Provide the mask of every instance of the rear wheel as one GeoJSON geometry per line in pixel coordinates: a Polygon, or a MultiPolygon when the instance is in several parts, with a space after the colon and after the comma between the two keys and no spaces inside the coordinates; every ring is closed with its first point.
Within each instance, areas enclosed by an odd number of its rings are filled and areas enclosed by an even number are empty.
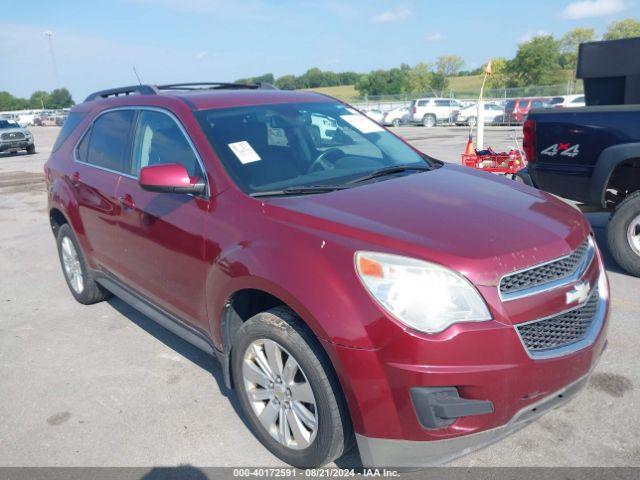
{"type": "Polygon", "coordinates": [[[435,126],[436,124],[436,116],[432,114],[428,114],[423,117],[422,123],[424,127],[430,128],[435,126]]]}
{"type": "Polygon", "coordinates": [[[292,311],[285,307],[276,307],[253,317],[245,322],[238,331],[232,350],[232,367],[234,383],[242,409],[258,439],[277,457],[289,464],[301,468],[308,468],[321,466],[336,459],[348,449],[352,436],[350,420],[338,381],[326,355],[309,330],[292,311]]]}
{"type": "Polygon", "coordinates": [[[635,276],[640,276],[640,191],[636,191],[619,204],[614,212],[607,229],[607,236],[609,248],[612,255],[618,264],[625,270],[635,276]]]}
{"type": "Polygon", "coordinates": [[[72,230],[68,224],[64,224],[58,229],[57,243],[60,260],[64,276],[71,293],[78,302],[86,305],[96,303],[104,300],[112,294],[95,282],[87,266],[76,238],[72,230]]]}
{"type": "Polygon", "coordinates": [[[401,123],[400,119],[397,118],[392,121],[392,125],[395,127],[399,127],[401,123]]]}
{"type": "Polygon", "coordinates": [[[468,118],[467,122],[468,126],[473,127],[476,125],[477,121],[475,116],[472,116],[468,118]]]}

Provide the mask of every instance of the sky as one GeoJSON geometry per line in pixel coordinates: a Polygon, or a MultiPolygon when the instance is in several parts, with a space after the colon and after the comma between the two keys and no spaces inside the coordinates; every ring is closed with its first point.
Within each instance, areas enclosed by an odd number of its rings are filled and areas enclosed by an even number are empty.
{"type": "Polygon", "coordinates": [[[70,1],[0,0],[0,89],[26,98],[35,90],[49,90],[62,86],[69,88],[75,100],[80,101],[92,91],[137,83],[134,65],[144,83],[163,83],[197,81],[232,81],[238,78],[263,74],[301,74],[312,66],[325,70],[366,72],[370,70],[433,61],[440,55],[455,54],[465,59],[467,69],[476,68],[492,57],[514,55],[518,44],[537,34],[551,33],[558,37],[577,26],[593,27],[600,36],[611,22],[629,17],[640,19],[640,0],[531,0],[527,1],[473,0],[326,0],[322,1],[300,0],[114,0],[70,1]],[[53,47],[54,63],[49,45],[49,38],[53,47]]]}

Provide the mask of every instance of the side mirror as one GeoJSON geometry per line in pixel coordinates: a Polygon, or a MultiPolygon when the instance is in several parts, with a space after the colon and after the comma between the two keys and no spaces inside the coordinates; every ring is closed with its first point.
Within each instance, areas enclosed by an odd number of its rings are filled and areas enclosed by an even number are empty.
{"type": "Polygon", "coordinates": [[[141,188],[148,191],[170,193],[193,194],[199,195],[205,193],[206,185],[202,179],[190,177],[185,167],[180,164],[164,164],[144,167],[140,170],[139,181],[141,188]]]}

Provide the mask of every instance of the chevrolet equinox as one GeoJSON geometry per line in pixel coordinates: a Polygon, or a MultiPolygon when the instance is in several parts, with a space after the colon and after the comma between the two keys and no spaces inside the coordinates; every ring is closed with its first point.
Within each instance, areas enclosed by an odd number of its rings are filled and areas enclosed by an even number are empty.
{"type": "Polygon", "coordinates": [[[420,466],[442,463],[504,437],[571,399],[584,386],[606,343],[609,284],[589,223],[576,209],[539,190],[486,173],[434,160],[349,106],[319,93],[279,91],[267,85],[206,83],[127,87],[96,92],[71,111],[45,167],[50,221],[57,243],[62,269],[71,294],[82,304],[94,304],[114,294],[176,334],[219,359],[227,386],[234,389],[254,435],[278,458],[297,467],[316,467],[332,461],[356,445],[365,466],[420,466]]]}

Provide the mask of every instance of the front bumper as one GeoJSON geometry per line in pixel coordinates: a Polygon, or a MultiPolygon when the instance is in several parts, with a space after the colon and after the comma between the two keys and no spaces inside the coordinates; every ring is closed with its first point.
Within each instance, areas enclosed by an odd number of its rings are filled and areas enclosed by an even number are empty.
{"type": "Polygon", "coordinates": [[[608,286],[600,255],[596,256],[580,278],[598,287],[600,298],[591,328],[582,343],[576,342],[572,348],[561,347],[543,358],[532,356],[519,336],[517,325],[526,324],[529,317],[544,319],[566,309],[566,296],[575,283],[509,302],[500,302],[497,287],[477,287],[492,308],[494,321],[454,325],[440,334],[426,335],[408,330],[375,350],[357,349],[333,345],[331,353],[347,397],[363,463],[368,466],[427,466],[445,462],[496,441],[526,425],[543,413],[562,404],[578,392],[595,366],[606,344],[608,308],[608,286]],[[480,414],[464,414],[448,423],[434,427],[424,426],[410,393],[416,387],[434,390],[446,387],[455,387],[461,399],[491,403],[491,409],[480,414]]]}
{"type": "Polygon", "coordinates": [[[356,439],[363,465],[369,467],[418,467],[435,466],[443,464],[494,443],[506,437],[533,422],[549,411],[560,407],[568,402],[578,395],[587,383],[591,374],[587,374],[575,382],[532,404],[520,410],[508,423],[503,426],[473,434],[448,439],[432,441],[416,441],[374,438],[356,434],[356,439]]]}
{"type": "Polygon", "coordinates": [[[6,151],[10,151],[24,149],[28,148],[29,146],[33,144],[33,140],[29,140],[25,139],[26,140],[10,141],[4,141],[0,142],[0,152],[6,151]]]}

